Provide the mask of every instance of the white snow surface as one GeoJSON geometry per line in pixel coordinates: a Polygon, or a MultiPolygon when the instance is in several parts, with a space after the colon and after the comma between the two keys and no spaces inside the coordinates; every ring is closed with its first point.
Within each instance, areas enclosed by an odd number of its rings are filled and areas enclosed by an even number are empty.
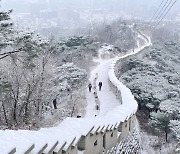
{"type": "Polygon", "coordinates": [[[114,68],[117,61],[124,58],[132,55],[137,53],[143,49],[144,48],[151,45],[151,41],[148,37],[139,34],[138,37],[144,40],[145,42],[144,46],[139,47],[139,42],[138,40],[137,43],[138,48],[135,49],[134,52],[132,50],[127,52],[128,54],[121,56],[116,57],[113,59],[102,59],[101,56],[102,54],[107,52],[107,50],[112,48],[112,46],[103,46],[99,51],[99,55],[98,59],[95,59],[96,62],[99,62],[99,64],[91,73],[90,81],[92,84],[96,77],[97,77],[96,86],[97,86],[99,81],[102,81],[103,85],[101,91],[97,91],[99,102],[100,100],[100,112],[97,111],[95,107],[96,105],[93,95],[93,92],[87,92],[87,95],[86,93],[88,103],[86,117],[91,117],[97,115],[102,116],[106,114],[108,115],[111,114],[116,111],[116,110],[121,111],[121,115],[122,121],[123,121],[137,111],[137,103],[134,98],[134,97],[129,89],[118,80],[115,75],[114,68]],[[110,89],[109,82],[109,80],[116,86],[119,91],[121,91],[122,101],[122,106],[120,100],[118,100],[114,94],[110,89]]]}
{"type": "MultiPolygon", "coordinates": [[[[145,36],[139,35],[139,37],[143,38],[145,40],[145,44],[142,46],[135,49],[134,52],[132,51],[129,53],[125,55],[120,57],[116,57],[112,62],[110,66],[108,74],[109,78],[110,81],[116,86],[119,91],[121,91],[122,103],[122,105],[119,105],[117,109],[116,107],[116,110],[121,108],[121,112],[124,111],[125,111],[125,115],[130,116],[131,114],[136,112],[138,105],[131,92],[129,88],[128,88],[124,85],[116,78],[114,70],[115,65],[118,60],[122,59],[137,53],[146,47],[151,45],[151,39],[145,36]]],[[[137,41],[138,42],[137,44],[139,45],[139,42],[137,41]]]]}
{"type": "MultiPolygon", "coordinates": [[[[99,58],[94,60],[100,64],[92,71],[90,80],[92,83],[97,76],[96,86],[100,80],[103,83],[102,90],[97,92],[98,98],[100,102],[100,111],[96,111],[95,105],[96,105],[93,93],[88,91],[86,97],[88,101],[87,113],[85,118],[66,118],[62,123],[55,127],[47,128],[43,128],[37,131],[23,130],[0,130],[0,153],[9,153],[12,149],[16,147],[16,153],[21,154],[25,152],[35,143],[35,147],[31,153],[36,154],[45,144],[49,144],[45,152],[46,154],[54,145],[58,140],[58,146],[56,147],[57,151],[61,147],[66,143],[64,149],[66,150],[71,144],[74,139],[73,144],[77,144],[76,143],[82,135],[86,136],[90,131],[93,132],[100,131],[114,127],[116,127],[119,123],[124,121],[136,111],[137,107],[137,103],[134,98],[130,90],[125,86],[115,77],[114,68],[116,62],[121,58],[129,56],[138,52],[146,46],[150,45],[150,39],[146,40],[143,38],[146,42],[144,46],[135,50],[135,52],[130,52],[129,54],[122,57],[118,57],[113,60],[111,59],[101,59],[102,53],[109,47],[105,47],[99,50],[99,58]],[[122,97],[122,104],[116,98],[112,91],[110,89],[108,81],[109,79],[121,91],[122,97]]],[[[139,37],[143,37],[140,34],[139,37]]]]}

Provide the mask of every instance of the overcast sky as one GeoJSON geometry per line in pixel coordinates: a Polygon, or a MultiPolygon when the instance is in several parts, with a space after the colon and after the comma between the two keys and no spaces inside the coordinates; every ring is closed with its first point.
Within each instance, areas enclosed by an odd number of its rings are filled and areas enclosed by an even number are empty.
{"type": "MultiPolygon", "coordinates": [[[[121,5],[126,5],[126,4],[130,5],[134,5],[135,2],[140,8],[143,5],[154,6],[158,6],[158,4],[160,4],[162,0],[2,0],[2,3],[4,7],[8,7],[19,8],[23,7],[23,5],[32,4],[32,3],[36,4],[41,3],[47,3],[51,4],[55,3],[59,4],[58,3],[64,6],[83,6],[83,7],[86,6],[91,3],[94,7],[98,6],[98,7],[107,5],[111,5],[119,3],[121,5]]],[[[176,6],[180,4],[179,0],[176,4],[176,6]]]]}
{"type": "MultiPolygon", "coordinates": [[[[13,9],[15,13],[18,12],[29,12],[34,7],[41,9],[50,9],[65,8],[81,10],[82,9],[87,9],[91,10],[104,9],[110,11],[115,11],[117,12],[122,10],[132,14],[145,15],[149,15],[149,16],[155,12],[162,0],[2,0],[2,8],[7,9],[13,9]]],[[[180,5],[180,0],[178,0],[174,7],[172,8],[170,13],[167,15],[175,15],[172,13],[176,13],[179,11],[180,5]]]]}

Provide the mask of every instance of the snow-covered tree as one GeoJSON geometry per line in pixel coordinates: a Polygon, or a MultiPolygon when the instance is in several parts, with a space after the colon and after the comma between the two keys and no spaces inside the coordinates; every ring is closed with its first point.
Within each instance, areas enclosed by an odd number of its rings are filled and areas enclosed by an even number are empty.
{"type": "Polygon", "coordinates": [[[48,42],[41,39],[38,39],[31,34],[25,36],[26,38],[18,42],[18,38],[23,38],[19,32],[14,43],[10,48],[12,51],[16,48],[21,48],[23,51],[15,53],[1,60],[1,66],[3,66],[0,71],[2,72],[2,77],[1,82],[9,82],[10,91],[3,91],[1,94],[2,106],[3,116],[1,116],[1,125],[5,124],[9,127],[13,127],[19,125],[31,123],[42,117],[43,111],[43,106],[47,103],[48,99],[48,92],[46,83],[51,74],[52,73],[48,70],[52,70],[53,66],[50,55],[50,50],[48,42]]]}
{"type": "MultiPolygon", "coordinates": [[[[2,67],[0,71],[2,74],[1,82],[2,82],[0,91],[2,91],[1,96],[2,105],[0,115],[1,113],[1,126],[4,125],[8,126],[9,128],[16,127],[20,127],[23,125],[37,125],[39,119],[41,119],[46,109],[50,107],[51,101],[58,96],[58,100],[61,98],[60,102],[66,103],[70,101],[72,95],[75,96],[73,90],[79,90],[85,81],[86,81],[87,75],[86,71],[79,68],[75,66],[71,63],[67,63],[61,66],[57,67],[58,64],[54,57],[59,49],[59,46],[55,43],[51,41],[45,40],[41,37],[35,34],[31,33],[25,33],[21,31],[17,31],[15,37],[16,38],[11,46],[7,48],[12,51],[21,49],[21,51],[11,54],[4,58],[0,62],[2,67]],[[61,100],[65,98],[65,101],[61,100]]],[[[73,55],[69,55],[71,59],[73,55]]]]}
{"type": "Polygon", "coordinates": [[[131,48],[135,47],[135,34],[133,29],[128,22],[129,21],[124,21],[120,19],[108,24],[104,24],[95,30],[95,35],[97,35],[97,38],[100,42],[113,44],[117,52],[124,52],[131,48]]]}
{"type": "Polygon", "coordinates": [[[180,121],[178,120],[171,120],[170,123],[170,128],[173,132],[178,140],[180,141],[180,121]]]}
{"type": "Polygon", "coordinates": [[[164,113],[159,111],[157,112],[151,112],[151,117],[149,121],[150,125],[156,129],[161,132],[164,132],[165,134],[165,138],[167,142],[168,139],[168,134],[170,131],[169,125],[170,123],[170,118],[168,114],[166,113],[164,113]]]}
{"type": "Polygon", "coordinates": [[[180,105],[179,101],[178,101],[175,99],[168,99],[170,100],[165,100],[160,103],[159,108],[160,111],[168,114],[171,118],[172,119],[177,119],[180,115],[179,111],[180,107],[180,105]]]}
{"type": "Polygon", "coordinates": [[[58,48],[54,54],[56,55],[55,58],[58,65],[62,65],[66,63],[72,63],[77,66],[84,69],[88,70],[89,68],[89,64],[93,57],[97,56],[97,50],[99,47],[99,46],[94,37],[92,36],[75,36],[73,37],[68,38],[70,39],[59,41],[57,44],[58,48]],[[83,62],[86,61],[86,63],[83,62]]]}
{"type": "Polygon", "coordinates": [[[79,68],[74,65],[72,64],[74,63],[68,63],[64,64],[62,66],[58,67],[56,73],[57,75],[62,74],[61,76],[57,76],[57,77],[55,80],[54,78],[55,86],[59,84],[63,87],[60,89],[64,90],[62,89],[67,89],[67,87],[71,87],[70,88],[69,90],[73,89],[77,89],[82,86],[83,82],[86,81],[87,77],[87,75],[86,71],[79,68]]]}
{"type": "Polygon", "coordinates": [[[4,12],[0,10],[0,62],[1,66],[0,71],[1,76],[0,81],[0,126],[7,126],[8,128],[19,127],[26,125],[36,125],[37,121],[41,119],[45,110],[45,106],[48,104],[51,99],[51,96],[49,92],[50,88],[48,82],[52,77],[52,73],[54,68],[55,68],[55,64],[52,59],[52,54],[56,47],[56,45],[34,33],[30,32],[21,31],[14,27],[10,20],[10,15],[11,11],[4,12]]]}
{"type": "Polygon", "coordinates": [[[11,45],[11,44],[13,40],[13,25],[11,21],[10,20],[10,15],[12,11],[13,10],[5,11],[7,12],[3,11],[0,10],[0,59],[2,59],[8,56],[7,54],[3,52],[3,49],[10,45],[11,45]]]}

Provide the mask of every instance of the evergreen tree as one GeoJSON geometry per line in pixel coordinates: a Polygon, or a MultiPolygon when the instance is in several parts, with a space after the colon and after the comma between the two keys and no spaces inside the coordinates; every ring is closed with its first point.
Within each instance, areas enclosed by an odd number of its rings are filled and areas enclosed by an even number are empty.
{"type": "Polygon", "coordinates": [[[7,12],[3,11],[0,10],[0,59],[2,59],[8,56],[8,52],[4,52],[4,50],[2,49],[4,49],[10,45],[12,44],[13,38],[13,25],[11,21],[10,20],[10,15],[12,11],[13,10],[5,11],[7,12]]]}
{"type": "Polygon", "coordinates": [[[165,138],[167,142],[168,139],[168,134],[170,131],[169,125],[170,123],[170,118],[168,114],[158,111],[157,113],[155,112],[151,112],[150,122],[151,126],[161,132],[164,132],[165,134],[165,138]]]}

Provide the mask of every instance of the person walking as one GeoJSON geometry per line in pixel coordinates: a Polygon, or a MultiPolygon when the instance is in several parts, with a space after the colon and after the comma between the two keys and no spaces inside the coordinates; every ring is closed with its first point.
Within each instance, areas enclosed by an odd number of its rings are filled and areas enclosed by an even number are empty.
{"type": "Polygon", "coordinates": [[[102,87],[102,82],[100,82],[98,83],[99,89],[100,92],[102,87]]]}
{"type": "Polygon", "coordinates": [[[57,104],[56,97],[53,101],[54,110],[55,109],[57,109],[57,104]]]}
{"type": "Polygon", "coordinates": [[[88,86],[89,90],[89,92],[91,92],[92,86],[91,82],[88,86]]]}

